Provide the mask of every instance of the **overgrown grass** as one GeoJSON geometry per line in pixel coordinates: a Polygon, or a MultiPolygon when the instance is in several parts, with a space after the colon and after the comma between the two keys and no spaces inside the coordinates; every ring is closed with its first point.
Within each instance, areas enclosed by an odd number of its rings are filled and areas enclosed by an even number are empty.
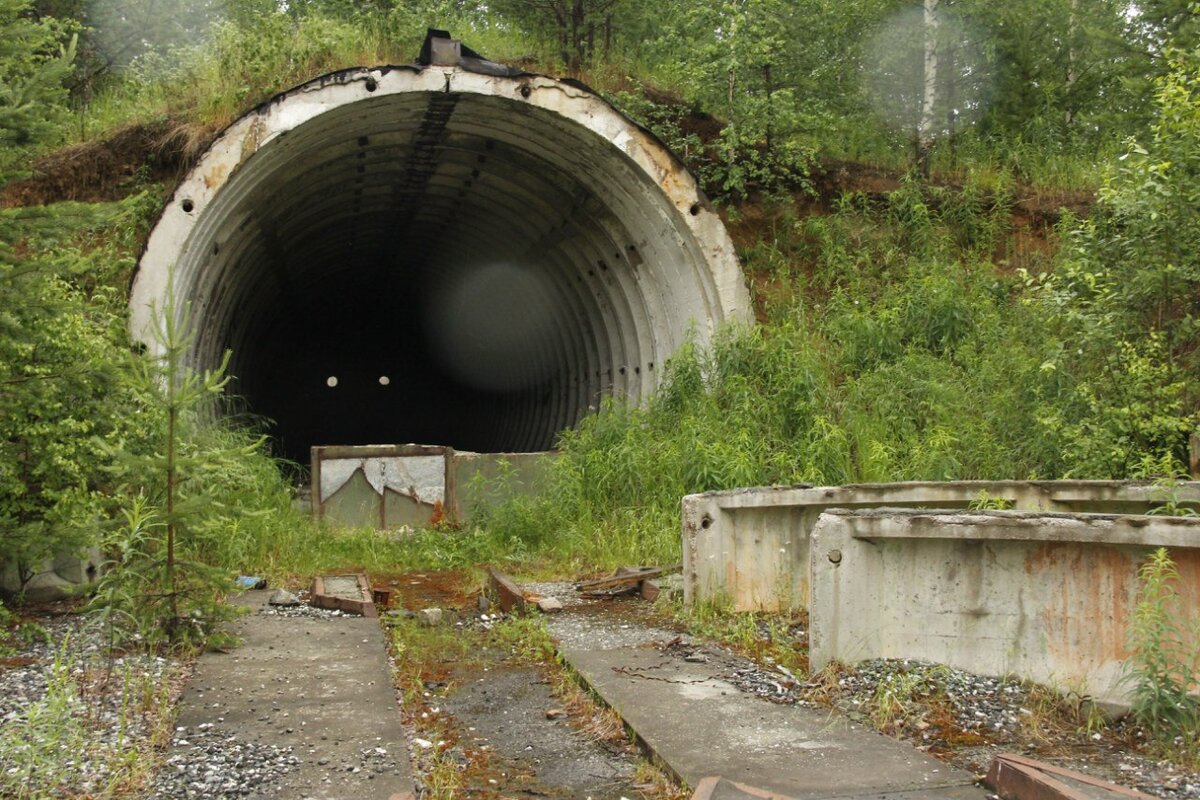
{"type": "MultiPolygon", "coordinates": [[[[960,184],[1007,173],[1031,195],[1049,203],[1070,194],[1095,192],[1103,182],[1105,165],[1120,154],[1121,143],[1114,139],[1098,142],[1081,138],[1073,139],[1032,130],[1022,135],[1008,135],[993,138],[968,129],[952,140],[940,140],[929,155],[932,181],[960,184]]],[[[913,156],[911,143],[875,120],[851,117],[843,121],[823,137],[821,155],[903,173],[912,169],[913,156]]]]}
{"type": "Polygon", "coordinates": [[[733,613],[730,601],[723,600],[702,602],[685,609],[680,605],[672,609],[677,619],[693,634],[715,640],[756,661],[770,663],[789,671],[800,680],[807,676],[809,667],[807,648],[800,638],[799,630],[807,627],[807,613],[791,611],[774,613],[760,612],[733,613]]]}
{"type": "MultiPolygon", "coordinates": [[[[239,115],[277,93],[322,74],[347,67],[413,63],[419,51],[427,23],[417,11],[399,7],[386,15],[365,15],[353,21],[312,12],[296,18],[282,10],[258,15],[251,20],[218,22],[204,43],[162,55],[146,57],[104,88],[85,111],[86,119],[81,131],[92,137],[131,122],[169,118],[212,129],[224,127],[239,115]]],[[[532,41],[516,32],[498,30],[467,14],[444,22],[492,58],[520,58],[539,51],[532,41]]]]}

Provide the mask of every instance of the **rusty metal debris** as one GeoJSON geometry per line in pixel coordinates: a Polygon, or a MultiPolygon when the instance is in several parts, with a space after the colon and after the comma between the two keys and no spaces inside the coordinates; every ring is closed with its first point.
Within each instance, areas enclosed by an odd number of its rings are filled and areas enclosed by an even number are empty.
{"type": "Polygon", "coordinates": [[[762,789],[733,781],[717,776],[702,778],[690,800],[718,800],[725,797],[744,797],[761,798],[765,800],[793,800],[790,798],[762,789]]]}
{"type": "Polygon", "coordinates": [[[1150,799],[1149,795],[1108,782],[1086,774],[1014,754],[1002,754],[994,758],[984,782],[997,793],[1002,800],[1097,800],[1101,797],[1150,799]]]}
{"type": "Polygon", "coordinates": [[[493,568],[488,569],[490,594],[495,602],[504,613],[522,613],[528,610],[528,601],[521,589],[511,578],[493,568]]]}

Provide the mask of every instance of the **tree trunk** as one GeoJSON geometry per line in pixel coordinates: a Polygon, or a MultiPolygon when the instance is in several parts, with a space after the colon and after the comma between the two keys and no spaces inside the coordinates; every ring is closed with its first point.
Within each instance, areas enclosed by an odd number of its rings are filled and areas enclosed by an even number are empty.
{"type": "Polygon", "coordinates": [[[946,132],[950,153],[950,162],[951,168],[956,167],[956,140],[958,112],[956,107],[957,103],[958,78],[959,74],[957,66],[957,46],[951,45],[946,50],[944,62],[941,71],[945,77],[942,83],[944,89],[946,112],[946,132]]]}
{"type": "Polygon", "coordinates": [[[917,132],[918,169],[923,176],[928,177],[929,171],[929,157],[935,134],[935,107],[937,98],[938,56],[937,44],[939,23],[938,16],[938,7],[941,0],[924,0],[923,9],[923,34],[924,38],[923,83],[921,114],[917,132]]]}
{"type": "Polygon", "coordinates": [[[773,136],[774,120],[772,95],[774,90],[772,76],[772,69],[770,64],[763,65],[763,74],[767,103],[766,114],[765,137],[765,148],[768,159],[773,153],[773,136]]]}
{"type": "Polygon", "coordinates": [[[584,31],[585,15],[584,0],[575,0],[572,7],[571,20],[572,58],[569,71],[577,78],[586,59],[584,31]]]}
{"type": "Polygon", "coordinates": [[[166,472],[166,539],[167,549],[165,565],[165,574],[170,616],[168,624],[168,636],[173,642],[177,635],[180,620],[176,584],[176,560],[175,556],[177,476],[176,470],[177,431],[179,413],[177,377],[180,366],[178,362],[179,355],[177,347],[169,347],[167,351],[167,407],[166,472]]]}
{"type": "Polygon", "coordinates": [[[1078,74],[1076,44],[1078,24],[1078,0],[1070,0],[1068,17],[1067,36],[1067,50],[1064,107],[1064,122],[1068,129],[1073,127],[1075,120],[1073,89],[1078,79],[1078,74]]]}

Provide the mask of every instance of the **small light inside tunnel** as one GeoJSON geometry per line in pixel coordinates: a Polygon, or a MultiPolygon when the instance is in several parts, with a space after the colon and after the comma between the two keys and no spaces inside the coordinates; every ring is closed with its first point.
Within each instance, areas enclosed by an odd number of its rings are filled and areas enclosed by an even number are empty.
{"type": "Polygon", "coordinates": [[[338,378],[335,376],[330,376],[325,381],[326,385],[330,388],[335,388],[338,384],[338,378]]]}
{"type": "Polygon", "coordinates": [[[390,379],[387,375],[383,375],[379,377],[378,381],[381,386],[388,386],[390,383],[390,379]]]}

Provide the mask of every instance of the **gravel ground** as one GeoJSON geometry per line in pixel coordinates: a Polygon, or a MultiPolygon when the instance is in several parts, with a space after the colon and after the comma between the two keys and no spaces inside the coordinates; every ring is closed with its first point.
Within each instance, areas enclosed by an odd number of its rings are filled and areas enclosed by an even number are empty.
{"type": "MultiPolygon", "coordinates": [[[[1158,797],[1200,799],[1200,775],[1145,757],[1128,745],[1128,737],[1136,735],[1120,723],[1103,731],[1088,731],[1084,723],[1071,723],[1038,706],[1045,703],[1048,691],[1036,698],[1028,687],[1014,680],[980,676],[941,665],[909,660],[872,660],[858,664],[839,677],[832,698],[833,707],[854,718],[869,722],[872,713],[880,722],[877,699],[891,697],[893,712],[884,729],[977,774],[985,773],[993,756],[1011,751],[1093,775],[1158,797]],[[938,710],[948,708],[952,719],[938,719],[938,710]]],[[[801,696],[827,690],[831,687],[801,689],[801,696]]]]}
{"type": "Polygon", "coordinates": [[[277,780],[299,765],[300,759],[295,756],[292,748],[243,742],[235,735],[216,729],[211,723],[205,723],[192,730],[182,727],[176,729],[172,746],[177,752],[169,757],[154,779],[149,800],[174,800],[178,798],[213,798],[223,800],[251,796],[261,787],[277,780]]]}
{"type": "Polygon", "coordinates": [[[154,734],[161,729],[163,713],[170,713],[170,693],[184,672],[184,666],[161,657],[142,654],[106,657],[102,632],[82,616],[65,616],[42,623],[47,637],[22,646],[18,656],[0,662],[0,738],[8,744],[0,755],[0,767],[9,781],[24,772],[30,763],[40,764],[31,788],[45,790],[53,785],[83,794],[96,791],[117,777],[116,770],[127,769],[126,754],[149,749],[154,734]],[[47,691],[52,684],[60,688],[57,707],[70,715],[69,720],[47,713],[47,691]]]}

